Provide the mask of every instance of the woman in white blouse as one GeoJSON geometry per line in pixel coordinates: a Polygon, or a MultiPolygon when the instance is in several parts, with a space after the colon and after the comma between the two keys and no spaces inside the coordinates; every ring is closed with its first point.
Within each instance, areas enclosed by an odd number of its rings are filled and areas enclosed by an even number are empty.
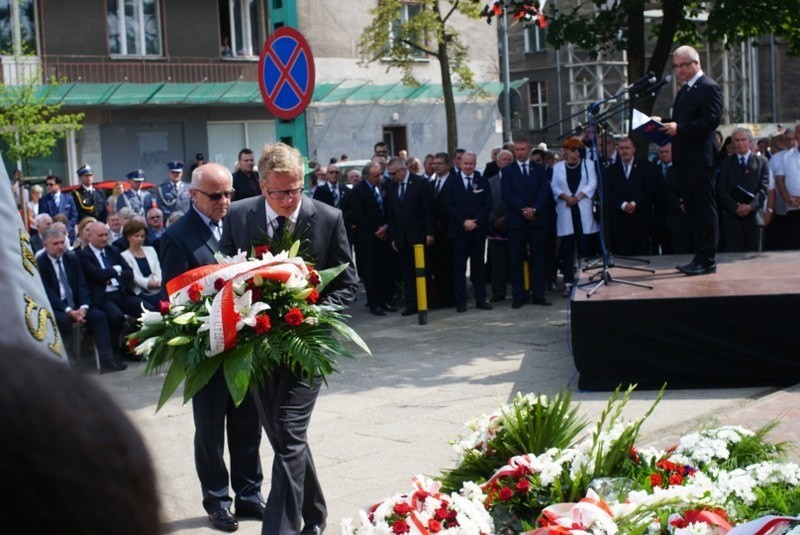
{"type": "Polygon", "coordinates": [[[577,246],[578,258],[585,258],[589,253],[589,249],[599,228],[592,211],[592,198],[597,188],[597,179],[594,164],[591,160],[582,159],[580,151],[584,144],[576,137],[570,137],[563,142],[564,160],[554,165],[551,186],[556,205],[557,234],[561,239],[560,253],[564,280],[564,297],[568,296],[574,284],[574,268],[575,250],[577,246]]]}
{"type": "Polygon", "coordinates": [[[123,226],[123,236],[128,240],[129,248],[122,252],[122,256],[132,269],[134,276],[133,290],[143,300],[157,307],[161,297],[161,268],[157,253],[153,247],[143,245],[146,237],[147,227],[145,223],[135,219],[131,219],[123,226]]]}

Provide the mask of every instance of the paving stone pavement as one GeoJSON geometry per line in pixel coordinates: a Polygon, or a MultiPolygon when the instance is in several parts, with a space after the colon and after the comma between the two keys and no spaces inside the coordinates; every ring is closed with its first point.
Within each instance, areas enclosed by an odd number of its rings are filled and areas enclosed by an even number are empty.
{"type": "MultiPolygon", "coordinates": [[[[417,474],[434,475],[454,464],[454,453],[449,443],[458,437],[466,421],[510,401],[518,391],[551,394],[567,388],[588,418],[596,417],[605,405],[610,393],[577,391],[577,374],[570,354],[567,300],[554,293],[549,296],[555,307],[526,306],[512,311],[509,300],[497,304],[492,311],[477,310],[470,305],[466,313],[457,315],[454,309],[429,311],[427,325],[419,325],[416,316],[402,317],[397,313],[378,318],[368,313],[363,292],[351,309],[351,324],[371,347],[374,356],[358,355],[356,360],[342,363],[340,374],[331,376],[317,403],[308,435],[329,510],[327,534],[338,533],[342,517],[357,518],[358,510],[386,497],[410,489],[410,478],[417,474]]],[[[193,427],[191,406],[174,397],[158,413],[154,412],[163,377],[143,377],[144,364],[133,364],[124,372],[94,377],[122,406],[144,436],[156,466],[163,517],[167,534],[214,533],[202,508],[200,491],[193,463],[193,427]]],[[[642,429],[640,444],[667,446],[682,434],[704,424],[729,423],[755,428],[779,417],[782,421],[770,438],[800,443],[800,387],[784,389],[755,387],[735,389],[669,390],[642,429]]],[[[634,418],[644,413],[657,395],[654,391],[636,391],[626,409],[626,415],[634,418]]],[[[261,448],[265,477],[263,492],[268,493],[272,455],[265,436],[261,448]]],[[[259,521],[243,520],[238,533],[258,534],[261,526],[259,521]]],[[[792,459],[800,459],[796,450],[792,459]]]]}

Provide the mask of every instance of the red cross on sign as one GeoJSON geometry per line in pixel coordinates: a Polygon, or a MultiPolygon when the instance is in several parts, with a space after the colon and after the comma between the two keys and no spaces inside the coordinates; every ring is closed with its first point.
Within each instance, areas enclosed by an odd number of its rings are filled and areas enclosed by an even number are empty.
{"type": "Polygon", "coordinates": [[[289,120],[294,119],[302,113],[311,101],[315,82],[314,60],[309,45],[303,36],[297,30],[287,27],[280,27],[265,42],[260,56],[259,67],[259,84],[263,100],[268,110],[280,119],[289,120]]]}

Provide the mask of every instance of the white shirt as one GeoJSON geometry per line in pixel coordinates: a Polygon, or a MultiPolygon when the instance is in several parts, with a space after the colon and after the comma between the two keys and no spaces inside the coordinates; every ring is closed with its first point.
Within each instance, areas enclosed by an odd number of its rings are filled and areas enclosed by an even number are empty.
{"type": "MultiPolygon", "coordinates": [[[[797,148],[786,151],[781,161],[777,164],[775,172],[776,176],[785,176],[785,185],[788,193],[792,196],[796,196],[800,195],[800,153],[797,148]]],[[[786,210],[791,211],[798,210],[798,208],[786,206],[786,210]]]]}
{"type": "MultiPolygon", "coordinates": [[[[277,226],[277,217],[280,215],[272,209],[266,201],[265,198],[266,214],[266,228],[271,239],[277,226]]],[[[291,232],[293,231],[297,223],[301,206],[304,200],[301,200],[294,212],[288,216],[285,223],[285,227],[291,232]]],[[[278,253],[278,251],[273,251],[274,255],[278,253]]]]}
{"type": "MultiPolygon", "coordinates": [[[[97,259],[100,265],[104,268],[106,267],[102,257],[100,253],[104,252],[90,244],[89,243],[89,247],[97,259]]],[[[110,280],[106,287],[106,292],[109,292],[117,290],[119,286],[119,282],[115,278],[110,280]]],[[[117,276],[121,274],[122,270],[121,266],[117,265],[112,265],[112,268],[117,272],[117,276]]],[[[109,263],[112,262],[106,255],[109,263]]]]}

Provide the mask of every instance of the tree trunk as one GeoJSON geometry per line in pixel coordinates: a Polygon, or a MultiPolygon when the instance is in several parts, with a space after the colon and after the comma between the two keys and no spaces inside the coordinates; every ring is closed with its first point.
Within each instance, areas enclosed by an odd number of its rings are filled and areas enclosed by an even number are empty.
{"type": "Polygon", "coordinates": [[[453,83],[450,77],[449,55],[447,49],[447,43],[443,40],[438,43],[438,56],[442,81],[442,87],[446,118],[447,138],[447,146],[448,154],[452,155],[458,147],[458,141],[457,122],[455,100],[453,90],[453,83]]]}

